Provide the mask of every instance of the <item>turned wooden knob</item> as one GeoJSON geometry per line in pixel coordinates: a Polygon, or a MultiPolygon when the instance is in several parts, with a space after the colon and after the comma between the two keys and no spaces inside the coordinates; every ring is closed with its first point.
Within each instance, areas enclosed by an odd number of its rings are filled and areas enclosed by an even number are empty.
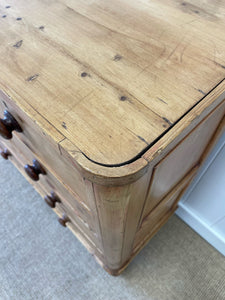
{"type": "Polygon", "coordinates": [[[32,167],[31,165],[26,165],[25,164],[24,169],[27,174],[32,180],[37,181],[39,180],[39,174],[41,174],[45,175],[46,173],[44,169],[40,163],[35,159],[34,158],[33,163],[32,167]]]}
{"type": "Polygon", "coordinates": [[[4,118],[2,119],[0,119],[0,134],[3,138],[7,139],[11,139],[12,137],[12,131],[22,132],[22,130],[20,126],[16,120],[8,111],[4,111],[4,118]]]}
{"type": "Polygon", "coordinates": [[[5,150],[0,150],[0,155],[1,155],[3,159],[7,160],[9,158],[7,157],[11,155],[11,154],[7,148],[3,149],[5,150]]]}
{"type": "Polygon", "coordinates": [[[64,215],[62,217],[58,219],[59,223],[63,226],[66,227],[66,223],[70,221],[70,220],[66,214],[62,214],[64,215]]]}
{"type": "Polygon", "coordinates": [[[60,203],[61,201],[59,197],[53,192],[51,192],[51,195],[44,196],[46,197],[44,199],[47,204],[48,205],[52,208],[55,208],[56,204],[56,202],[60,203]]]}

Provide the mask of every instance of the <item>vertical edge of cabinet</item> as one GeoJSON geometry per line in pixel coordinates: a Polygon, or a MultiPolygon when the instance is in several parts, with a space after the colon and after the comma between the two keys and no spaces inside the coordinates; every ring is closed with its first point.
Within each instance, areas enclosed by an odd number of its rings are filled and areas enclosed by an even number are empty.
{"type": "Polygon", "coordinates": [[[93,186],[95,198],[101,233],[104,257],[104,267],[111,275],[118,275],[121,271],[121,266],[123,266],[129,258],[132,252],[134,237],[139,223],[149,184],[151,175],[151,169],[149,169],[143,177],[132,183],[121,186],[106,186],[95,184],[93,186]]]}

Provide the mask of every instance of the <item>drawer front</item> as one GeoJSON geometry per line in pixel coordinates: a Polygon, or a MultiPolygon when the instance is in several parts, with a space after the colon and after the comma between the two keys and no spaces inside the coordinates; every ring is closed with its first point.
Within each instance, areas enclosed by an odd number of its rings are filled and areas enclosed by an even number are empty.
{"type": "MultiPolygon", "coordinates": [[[[75,194],[73,195],[69,192],[67,190],[45,166],[45,164],[23,144],[21,140],[14,136],[12,140],[8,141],[4,141],[4,147],[8,149],[16,157],[18,161],[20,161],[23,167],[27,164],[32,165],[33,159],[37,159],[44,167],[47,171],[45,176],[40,175],[40,178],[37,184],[41,184],[43,188],[45,188],[46,192],[50,194],[51,190],[55,191],[56,190],[62,197],[75,211],[85,219],[90,220],[90,215],[91,211],[89,207],[78,197],[75,194]]],[[[0,142],[3,146],[3,141],[0,142]]],[[[27,173],[25,176],[27,177],[27,173]]]]}
{"type": "Polygon", "coordinates": [[[154,234],[161,226],[161,220],[168,215],[168,218],[172,212],[176,209],[177,203],[188,185],[195,175],[198,169],[198,166],[195,166],[190,172],[180,183],[176,185],[172,191],[166,196],[163,199],[154,209],[154,210],[149,213],[142,221],[136,234],[134,245],[134,249],[154,234]]]}
{"type": "Polygon", "coordinates": [[[98,240],[91,235],[90,234],[89,228],[85,228],[80,222],[78,218],[74,219],[71,214],[71,211],[65,206],[63,204],[57,203],[56,207],[53,209],[58,216],[62,219],[68,218],[68,223],[67,221],[65,225],[72,230],[81,242],[88,248],[90,252],[93,252],[93,249],[97,250],[98,254],[102,255],[102,250],[99,244],[98,240]]]}
{"type": "Polygon", "coordinates": [[[71,221],[79,230],[82,233],[86,236],[100,249],[101,247],[98,234],[97,234],[95,218],[90,210],[83,201],[76,197],[66,190],[66,189],[46,167],[38,160],[42,165],[46,173],[45,175],[41,174],[39,176],[39,181],[34,181],[25,173],[24,166],[27,164],[32,165],[33,159],[36,159],[35,155],[23,144],[21,140],[14,136],[12,140],[8,141],[4,141],[0,140],[0,149],[3,150],[8,149],[9,154],[8,158],[13,162],[20,171],[36,189],[42,196],[51,196],[52,191],[57,195],[60,200],[60,203],[56,202],[56,207],[61,207],[69,216],[71,221]]]}
{"type": "Polygon", "coordinates": [[[188,172],[197,164],[198,164],[204,154],[204,152],[213,137],[214,133],[216,132],[217,128],[225,113],[225,101],[212,112],[190,133],[161,161],[154,167],[150,188],[145,207],[143,217],[149,214],[156,206],[173,188],[181,179],[185,177],[188,172]]]}
{"type": "MultiPolygon", "coordinates": [[[[55,144],[50,138],[45,135],[35,123],[34,121],[30,119],[27,115],[16,106],[15,103],[0,90],[0,118],[2,118],[5,110],[9,111],[18,122],[22,129],[21,133],[13,131],[13,137],[11,140],[13,140],[15,135],[37,156],[41,159],[51,172],[54,173],[57,178],[64,183],[85,202],[86,200],[85,185],[85,181],[83,177],[79,172],[74,163],[72,163],[69,159],[62,156],[56,141],[55,144]]],[[[59,133],[58,140],[62,139],[62,135],[59,133]]],[[[2,136],[0,138],[2,141],[2,136]]]]}

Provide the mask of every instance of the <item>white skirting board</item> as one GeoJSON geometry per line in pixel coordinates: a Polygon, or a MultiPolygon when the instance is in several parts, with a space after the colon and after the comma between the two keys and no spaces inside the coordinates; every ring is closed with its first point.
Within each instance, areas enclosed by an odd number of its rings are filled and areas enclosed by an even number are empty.
{"type": "Polygon", "coordinates": [[[224,134],[210,155],[205,163],[199,171],[198,174],[178,204],[179,206],[176,212],[177,215],[200,235],[225,256],[225,134],[224,134]]]}

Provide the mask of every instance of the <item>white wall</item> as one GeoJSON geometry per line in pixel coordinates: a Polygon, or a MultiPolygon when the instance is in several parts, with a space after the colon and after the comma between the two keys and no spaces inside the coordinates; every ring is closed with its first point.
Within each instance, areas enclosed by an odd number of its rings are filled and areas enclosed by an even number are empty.
{"type": "Polygon", "coordinates": [[[187,191],[179,202],[179,207],[176,214],[205,239],[224,255],[225,255],[225,134],[224,134],[212,152],[187,191]]]}

